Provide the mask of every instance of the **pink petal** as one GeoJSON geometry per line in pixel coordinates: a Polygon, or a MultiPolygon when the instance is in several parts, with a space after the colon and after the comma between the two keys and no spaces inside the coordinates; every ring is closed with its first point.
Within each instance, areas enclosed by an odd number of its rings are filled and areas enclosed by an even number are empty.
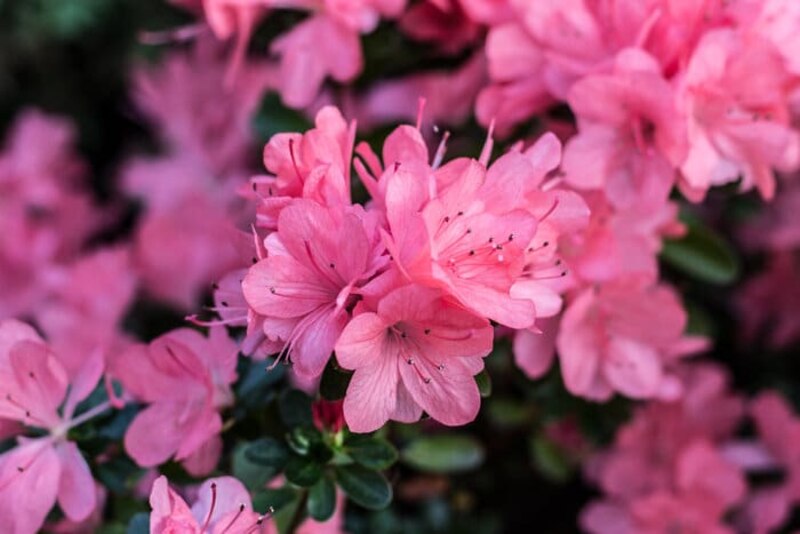
{"type": "Polygon", "coordinates": [[[61,473],[58,490],[58,503],[65,515],[73,521],[81,521],[87,518],[95,508],[97,503],[95,486],[90,469],[74,442],[64,442],[56,446],[61,465],[61,473]]]}
{"type": "Polygon", "coordinates": [[[612,337],[606,348],[606,358],[603,364],[603,371],[605,377],[613,388],[627,396],[634,398],[649,398],[655,396],[658,391],[662,378],[662,364],[659,354],[651,347],[629,339],[620,337],[612,337]]]}

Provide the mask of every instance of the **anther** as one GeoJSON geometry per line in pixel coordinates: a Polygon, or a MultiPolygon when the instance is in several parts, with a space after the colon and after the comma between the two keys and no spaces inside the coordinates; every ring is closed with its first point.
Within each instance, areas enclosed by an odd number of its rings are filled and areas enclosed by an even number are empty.
{"type": "Polygon", "coordinates": [[[335,265],[332,261],[329,265],[329,266],[331,269],[335,269],[335,265]]]}
{"type": "Polygon", "coordinates": [[[429,335],[431,333],[431,329],[428,328],[424,330],[424,334],[427,335],[429,335]]]}
{"type": "Polygon", "coordinates": [[[447,223],[451,222],[450,221],[450,217],[449,216],[445,216],[444,218],[444,222],[447,223]]]}
{"type": "Polygon", "coordinates": [[[229,303],[226,301],[221,301],[221,305],[224,307],[229,307],[229,303]]]}
{"type": "Polygon", "coordinates": [[[271,294],[275,295],[277,293],[275,287],[269,287],[269,290],[271,294]]]}

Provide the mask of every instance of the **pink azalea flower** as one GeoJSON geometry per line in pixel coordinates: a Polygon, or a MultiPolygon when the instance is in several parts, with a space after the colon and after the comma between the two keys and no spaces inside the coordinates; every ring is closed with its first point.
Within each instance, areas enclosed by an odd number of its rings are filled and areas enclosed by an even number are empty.
{"type": "Polygon", "coordinates": [[[572,86],[568,96],[568,102],[578,118],[579,132],[567,145],[564,156],[563,168],[567,183],[582,189],[604,189],[611,203],[619,207],[627,207],[650,197],[665,197],[674,180],[674,169],[684,161],[687,151],[685,124],[675,105],[675,95],[669,83],[661,76],[660,67],[655,59],[638,49],[625,49],[616,57],[612,73],[586,76],[572,86]]]}
{"type": "Polygon", "coordinates": [[[152,511],[150,515],[150,534],[169,534],[173,533],[190,534],[254,534],[271,532],[267,518],[253,511],[250,494],[239,480],[228,476],[208,479],[199,488],[196,501],[191,507],[170,487],[166,476],[160,476],[153,484],[149,500],[152,511]]]}
{"type": "Polygon", "coordinates": [[[728,442],[724,451],[727,458],[746,471],[753,474],[766,473],[781,473],[783,476],[780,482],[755,485],[752,490],[742,511],[737,517],[740,526],[749,532],[762,533],[775,532],[789,517],[793,506],[800,501],[800,462],[792,445],[800,438],[800,419],[796,416],[788,402],[781,395],[774,391],[763,391],[749,405],[750,414],[755,425],[757,435],[755,439],[739,440],[728,442]]]}
{"type": "Polygon", "coordinates": [[[278,221],[278,230],[266,240],[267,256],[251,267],[242,284],[245,299],[255,312],[264,317],[264,331],[269,339],[282,339],[298,374],[310,377],[319,376],[326,365],[335,344],[347,321],[357,288],[365,283],[385,265],[387,258],[382,255],[383,246],[378,239],[376,226],[368,223],[358,209],[327,208],[309,200],[297,199],[281,211],[278,221]]]}
{"type": "Polygon", "coordinates": [[[350,204],[350,172],[355,134],[355,123],[348,124],[336,108],[324,107],[316,114],[315,127],[304,134],[294,133],[283,133],[273,136],[264,148],[263,158],[265,168],[273,175],[256,177],[251,181],[258,203],[256,223],[260,227],[272,230],[277,228],[278,215],[283,208],[290,203],[292,198],[302,197],[314,200],[322,205],[339,206],[350,204]]]}
{"type": "Polygon", "coordinates": [[[415,40],[434,43],[446,53],[455,54],[476,41],[481,35],[481,25],[471,19],[459,0],[429,0],[409,7],[403,15],[400,21],[401,30],[415,40]]]}
{"type": "Polygon", "coordinates": [[[680,383],[667,369],[675,358],[703,349],[706,341],[682,336],[687,322],[687,316],[673,290],[665,285],[652,286],[646,281],[627,279],[584,290],[572,301],[563,316],[556,343],[565,384],[568,390],[574,394],[597,400],[606,400],[616,391],[632,398],[674,397],[680,393],[680,383]]]}
{"type": "Polygon", "coordinates": [[[658,276],[657,254],[661,249],[664,237],[680,237],[686,230],[678,220],[678,205],[663,198],[652,197],[623,209],[615,209],[602,193],[590,193],[584,195],[591,212],[589,223],[584,232],[567,233],[560,249],[572,275],[584,282],[606,282],[629,276],[642,277],[655,281],[658,276]]]}
{"type": "Polygon", "coordinates": [[[97,226],[100,217],[95,211],[90,194],[84,188],[85,165],[75,153],[74,144],[75,133],[72,125],[64,119],[49,116],[35,110],[26,110],[21,113],[9,131],[3,151],[0,155],[0,271],[4,272],[0,280],[0,318],[31,313],[46,293],[46,278],[49,271],[60,263],[73,260],[97,226]]]}
{"type": "Polygon", "coordinates": [[[791,127],[788,106],[788,89],[791,82],[781,57],[768,41],[753,35],[746,36],[733,30],[716,30],[705,35],[692,56],[681,82],[683,98],[689,120],[690,153],[682,167],[681,190],[691,199],[699,201],[710,186],[736,181],[741,176],[741,190],[757,188],[764,198],[773,198],[775,185],[772,169],[787,171],[796,169],[800,163],[800,137],[791,127]]]}
{"type": "Polygon", "coordinates": [[[200,295],[216,280],[233,269],[240,267],[249,256],[250,239],[232,224],[226,212],[205,194],[182,197],[170,210],[154,211],[145,215],[134,236],[133,261],[144,287],[151,295],[181,309],[192,309],[196,304],[200,295]]]}
{"type": "Polygon", "coordinates": [[[770,346],[778,349],[788,347],[800,338],[800,319],[794,311],[800,304],[800,277],[797,272],[800,267],[794,251],[773,253],[770,257],[764,271],[746,281],[737,296],[736,303],[738,311],[743,323],[742,336],[749,342],[756,341],[760,335],[765,335],[770,346]]]}
{"type": "Polygon", "coordinates": [[[66,438],[69,430],[108,409],[109,403],[101,404],[74,418],[74,407],[88,393],[80,388],[71,390],[66,370],[56,356],[31,327],[12,319],[0,323],[0,381],[4,386],[4,393],[0,403],[0,420],[15,421],[26,426],[39,428],[47,432],[43,437],[33,438],[19,437],[17,446],[0,455],[0,531],[12,534],[33,534],[41,528],[47,515],[56,502],[70,521],[84,521],[97,506],[95,487],[88,465],[75,444],[66,438]]]}
{"type": "Polygon", "coordinates": [[[607,496],[602,500],[593,502],[581,513],[581,525],[590,533],[629,532],[661,533],[679,527],[688,532],[733,532],[723,522],[724,515],[743,500],[746,490],[742,473],[737,463],[730,460],[723,447],[741,421],[743,406],[741,399],[729,393],[728,378],[720,368],[712,365],[691,365],[680,370],[685,386],[685,395],[678,401],[653,401],[638,409],[631,421],[618,430],[614,443],[608,450],[600,452],[587,466],[587,475],[599,484],[607,496]]]}
{"type": "Polygon", "coordinates": [[[380,125],[405,121],[413,121],[418,117],[420,98],[425,100],[423,125],[461,125],[467,120],[471,113],[478,92],[485,84],[485,60],[481,54],[477,54],[453,71],[437,71],[413,74],[402,78],[376,82],[363,97],[357,99],[353,113],[361,127],[369,129],[373,125],[380,125]]]}
{"type": "Polygon", "coordinates": [[[437,193],[428,202],[423,187],[426,170],[403,165],[388,177],[385,201],[392,243],[390,249],[399,268],[412,281],[441,288],[464,306],[480,316],[484,316],[511,327],[524,328],[531,325],[535,317],[535,305],[523,289],[518,296],[512,288],[523,272],[526,246],[531,242],[536,230],[536,218],[525,209],[515,209],[517,191],[498,182],[490,183],[484,168],[476,160],[455,160],[435,171],[437,193]]]}
{"type": "MultiPolygon", "coordinates": [[[[130,251],[122,246],[98,250],[84,256],[67,268],[52,272],[48,278],[49,296],[36,312],[36,319],[57,353],[71,380],[79,376],[87,378],[82,387],[93,388],[105,367],[105,357],[113,350],[120,349],[126,340],[119,330],[124,316],[133,300],[137,282],[131,263],[130,251]]],[[[72,388],[79,387],[73,382],[72,388]]]]}
{"type": "Polygon", "coordinates": [[[390,419],[406,422],[417,421],[424,409],[433,419],[450,426],[467,424],[476,417],[480,403],[480,396],[474,377],[483,367],[482,360],[492,349],[492,330],[487,321],[446,303],[437,291],[412,285],[396,289],[381,299],[375,312],[363,312],[350,321],[336,344],[337,361],[345,368],[355,371],[348,388],[344,403],[344,414],[349,428],[355,432],[369,432],[379,428],[390,419]]]}
{"type": "Polygon", "coordinates": [[[136,416],[126,432],[124,441],[126,451],[142,467],[156,466],[172,458],[186,462],[186,467],[197,475],[205,474],[213,469],[221,451],[219,434],[222,424],[219,412],[234,402],[230,385],[236,378],[235,368],[238,351],[234,342],[230,340],[224,327],[211,327],[208,338],[196,331],[188,329],[174,330],[157,338],[148,345],[140,344],[132,346],[110,361],[111,372],[134,398],[148,406],[136,416]]]}
{"type": "Polygon", "coordinates": [[[754,250],[781,251],[800,248],[800,182],[795,175],[779,183],[781,186],[775,199],[741,229],[740,236],[745,246],[754,250]]]}
{"type": "Polygon", "coordinates": [[[618,430],[613,446],[600,454],[587,465],[587,474],[609,495],[626,501],[638,496],[671,487],[680,455],[697,441],[719,444],[729,439],[740,422],[744,413],[742,399],[730,392],[729,378],[721,368],[707,364],[695,364],[679,370],[685,392],[678,401],[652,401],[638,409],[631,421],[618,430]]]}
{"type": "MultiPolygon", "coordinates": [[[[212,39],[198,39],[188,51],[176,50],[167,54],[163,61],[154,66],[138,65],[133,74],[133,97],[137,106],[158,129],[158,134],[171,152],[194,159],[205,172],[191,176],[195,188],[205,180],[232,180],[242,184],[251,171],[247,167],[254,141],[251,119],[274,76],[267,65],[251,61],[243,63],[231,83],[225,84],[225,65],[224,48],[212,39]]],[[[153,178],[148,186],[150,190],[167,185],[163,179],[153,178]]],[[[222,3],[210,0],[207,4],[222,3]]]]}

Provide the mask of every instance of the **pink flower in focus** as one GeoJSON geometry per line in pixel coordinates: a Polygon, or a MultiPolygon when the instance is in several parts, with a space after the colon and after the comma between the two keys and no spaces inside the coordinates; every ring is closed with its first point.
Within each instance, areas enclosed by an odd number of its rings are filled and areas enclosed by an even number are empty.
{"type": "Polygon", "coordinates": [[[168,484],[167,478],[162,475],[153,484],[149,500],[152,511],[150,515],[150,534],[204,534],[253,534],[270,532],[268,518],[253,511],[250,494],[239,480],[229,476],[207,479],[199,488],[196,501],[191,508],[168,484]]]}
{"type": "Polygon", "coordinates": [[[279,213],[296,197],[308,198],[326,206],[341,206],[351,204],[350,193],[351,183],[350,172],[355,134],[355,123],[348,124],[337,108],[325,107],[318,112],[315,119],[315,127],[304,134],[294,133],[281,133],[273,136],[264,148],[263,159],[265,168],[273,175],[252,178],[252,187],[258,201],[256,222],[258,226],[270,230],[276,229],[279,213]]]}
{"type": "Polygon", "coordinates": [[[224,327],[211,327],[208,338],[196,331],[188,329],[174,330],[157,338],[148,345],[138,344],[130,347],[110,361],[111,372],[134,398],[148,406],[136,416],[126,432],[124,442],[126,451],[140,466],[149,467],[158,465],[173,457],[179,461],[184,461],[188,470],[197,476],[213,471],[221,451],[219,433],[223,423],[218,412],[234,403],[230,384],[236,380],[235,370],[238,350],[234,342],[230,340],[224,327]]]}
{"type": "Polygon", "coordinates": [[[310,200],[297,199],[280,212],[277,232],[266,239],[267,256],[251,267],[242,284],[245,299],[255,312],[264,317],[263,329],[269,340],[282,340],[298,374],[313,377],[321,374],[330,356],[337,339],[347,323],[357,288],[365,283],[383,267],[387,261],[377,234],[377,229],[358,208],[326,208],[310,200]]]}
{"type": "Polygon", "coordinates": [[[396,289],[381,299],[375,312],[363,312],[350,321],[336,344],[337,360],[342,367],[355,371],[348,388],[344,403],[344,414],[349,428],[355,432],[370,432],[379,428],[390,419],[406,422],[416,422],[424,409],[433,419],[449,426],[462,425],[474,420],[480,405],[479,391],[473,376],[483,369],[483,358],[491,351],[493,332],[487,321],[446,303],[437,291],[412,285],[396,289]]]}

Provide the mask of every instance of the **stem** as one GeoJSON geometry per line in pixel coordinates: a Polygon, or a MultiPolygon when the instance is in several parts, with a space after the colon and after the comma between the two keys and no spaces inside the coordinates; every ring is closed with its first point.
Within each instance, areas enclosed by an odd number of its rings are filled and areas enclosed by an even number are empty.
{"type": "Polygon", "coordinates": [[[305,511],[307,500],[308,500],[309,490],[303,489],[296,509],[292,518],[288,525],[287,534],[295,534],[300,525],[305,518],[305,511]]]}

